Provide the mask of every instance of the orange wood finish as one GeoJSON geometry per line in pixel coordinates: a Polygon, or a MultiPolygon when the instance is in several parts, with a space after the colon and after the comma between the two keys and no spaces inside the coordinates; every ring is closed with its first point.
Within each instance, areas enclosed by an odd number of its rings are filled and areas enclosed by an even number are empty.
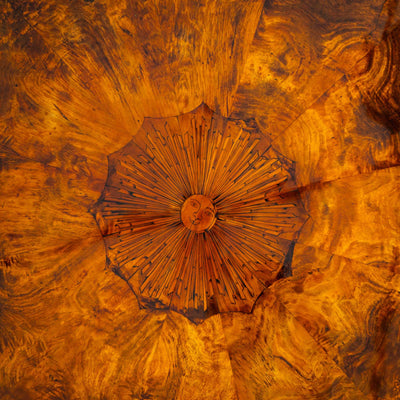
{"type": "Polygon", "coordinates": [[[131,286],[141,306],[153,308],[169,308],[182,313],[197,322],[215,313],[230,311],[250,312],[256,300],[263,290],[282,275],[285,258],[306,219],[306,215],[290,174],[291,163],[273,152],[256,127],[249,129],[243,121],[230,120],[214,113],[205,104],[190,113],[163,119],[147,119],[133,140],[109,157],[109,173],[105,188],[98,202],[92,209],[105,240],[107,255],[111,269],[131,286]]]}
{"type": "Polygon", "coordinates": [[[1,0],[0,11],[0,399],[5,400],[125,400],[129,399],[226,400],[400,400],[400,205],[399,96],[400,14],[398,0],[118,0],[1,0]],[[184,226],[182,206],[193,194],[209,197],[216,211],[214,224],[200,234],[184,226]],[[187,263],[172,263],[175,275],[166,273],[163,245],[172,240],[177,244],[164,249],[186,249],[196,258],[212,252],[209,275],[196,275],[187,263]],[[220,164],[208,170],[193,156],[204,139],[211,141],[200,148],[206,160],[220,164]],[[257,167],[241,179],[239,170],[254,156],[257,167]],[[192,242],[180,245],[176,234],[192,242]],[[214,272],[227,259],[231,266],[214,272]]]}
{"type": "Polygon", "coordinates": [[[211,229],[215,223],[217,210],[212,200],[207,196],[200,194],[193,194],[185,200],[182,205],[180,214],[181,218],[181,221],[186,228],[197,233],[202,233],[211,229]]]}

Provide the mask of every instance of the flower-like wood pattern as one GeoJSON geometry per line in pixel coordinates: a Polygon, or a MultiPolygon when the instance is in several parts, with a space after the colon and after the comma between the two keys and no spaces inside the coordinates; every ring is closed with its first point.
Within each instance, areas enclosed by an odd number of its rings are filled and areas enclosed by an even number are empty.
{"type": "Polygon", "coordinates": [[[227,119],[215,114],[203,104],[191,113],[164,119],[146,119],[136,137],[123,148],[109,156],[109,174],[103,193],[93,211],[105,240],[109,264],[114,271],[129,283],[142,306],[173,309],[196,321],[215,313],[226,311],[239,311],[250,312],[256,299],[264,289],[278,278],[289,248],[304,221],[304,212],[294,191],[290,173],[291,164],[273,152],[255,127],[240,121],[227,119]]]}

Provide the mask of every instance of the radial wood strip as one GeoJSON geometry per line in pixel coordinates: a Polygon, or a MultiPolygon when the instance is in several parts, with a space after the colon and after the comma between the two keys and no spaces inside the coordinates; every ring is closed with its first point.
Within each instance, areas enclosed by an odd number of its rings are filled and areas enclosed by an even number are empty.
{"type": "Polygon", "coordinates": [[[142,304],[152,307],[170,307],[186,314],[195,319],[223,311],[250,311],[261,291],[275,280],[283,264],[290,241],[295,238],[304,220],[304,214],[296,196],[281,198],[279,194],[291,180],[290,174],[278,158],[270,158],[266,153],[267,147],[256,130],[246,130],[240,121],[228,120],[213,113],[204,105],[191,113],[174,118],[162,120],[147,119],[134,140],[109,157],[109,176],[102,196],[93,210],[105,239],[110,264],[114,271],[130,283],[142,304]],[[202,195],[217,209],[213,226],[199,233],[188,228],[181,220],[182,208],[187,200],[202,195]]]}

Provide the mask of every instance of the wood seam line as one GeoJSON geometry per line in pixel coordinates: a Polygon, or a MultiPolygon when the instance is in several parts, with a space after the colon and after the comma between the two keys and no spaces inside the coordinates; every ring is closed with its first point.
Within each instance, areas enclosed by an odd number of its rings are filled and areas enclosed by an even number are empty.
{"type": "MultiPolygon", "coordinates": [[[[358,62],[366,56],[364,55],[355,61],[353,66],[351,67],[349,71],[345,72],[326,90],[313,101],[310,106],[301,111],[287,126],[278,132],[276,137],[271,142],[271,144],[281,135],[288,129],[306,112],[315,105],[320,98],[321,98],[337,84],[340,80],[344,78],[348,79],[348,75],[356,68],[358,62]]],[[[375,27],[364,36],[365,39],[373,33],[376,29],[377,22],[375,23],[375,27]]],[[[315,75],[318,71],[322,70],[322,66],[313,74],[315,75]]],[[[348,85],[347,81],[344,85],[348,85]]],[[[380,19],[378,15],[377,20],[380,19]]]]}
{"type": "Polygon", "coordinates": [[[227,109],[227,118],[231,117],[234,101],[234,99],[236,95],[238,87],[239,87],[241,78],[245,69],[245,66],[250,54],[250,50],[254,40],[254,36],[255,36],[260,24],[266,3],[270,1],[271,0],[265,0],[259,3],[261,4],[261,5],[259,13],[259,16],[255,25],[256,27],[253,32],[251,40],[249,40],[248,49],[247,53],[246,58],[242,60],[243,64],[237,76],[237,83],[236,87],[232,90],[231,94],[232,102],[231,106],[227,109]]]}
{"type": "MultiPolygon", "coordinates": [[[[161,28],[161,24],[160,15],[156,13],[155,18],[156,16],[157,22],[157,29],[164,45],[163,48],[163,54],[167,56],[168,56],[167,52],[165,51],[166,47],[166,39],[161,28]]],[[[175,88],[175,84],[173,87],[173,95],[176,108],[176,109],[180,116],[181,113],[181,109],[180,111],[178,99],[175,88]]],[[[169,76],[172,77],[172,70],[171,66],[168,62],[166,65],[168,69],[169,73],[169,76]]],[[[151,80],[150,81],[152,85],[152,87],[154,82],[155,81],[151,80]]]]}
{"type": "MultiPolygon", "coordinates": [[[[297,240],[296,243],[301,245],[307,248],[310,248],[315,249],[324,253],[330,256],[330,259],[327,265],[331,262],[332,257],[336,257],[361,265],[371,268],[376,268],[381,269],[386,267],[376,267],[372,265],[360,261],[350,257],[346,257],[346,256],[334,253],[332,253],[319,247],[310,245],[297,240]]],[[[383,289],[388,290],[395,293],[399,293],[400,295],[400,288],[399,290],[394,287],[390,287],[393,285],[386,286],[378,285],[383,289]]],[[[390,283],[391,281],[387,282],[390,283]]]]}
{"type": "MultiPolygon", "coordinates": [[[[270,145],[274,145],[272,144],[284,133],[295,123],[310,109],[326,94],[335,86],[336,86],[339,81],[343,79],[346,75],[344,72],[342,75],[333,82],[331,86],[324,91],[319,96],[314,99],[311,104],[300,112],[288,125],[277,133],[275,138],[271,139],[271,141],[270,145]]],[[[347,82],[343,82],[343,86],[347,85],[347,82]]]]}
{"type": "MultiPolygon", "coordinates": [[[[362,391],[354,380],[354,378],[349,376],[348,375],[338,363],[338,362],[333,359],[328,353],[323,346],[319,343],[318,342],[298,319],[286,306],[279,297],[279,295],[276,295],[277,301],[284,307],[288,314],[290,314],[305,331],[307,334],[321,351],[325,354],[327,359],[331,360],[343,374],[343,376],[347,378],[349,382],[353,384],[355,389],[361,394],[364,395],[369,394],[362,391]]],[[[386,297],[390,296],[390,294],[389,294],[384,297],[386,297]]]]}
{"type": "MultiPolygon", "coordinates": [[[[79,77],[74,69],[70,67],[69,63],[67,63],[49,43],[45,40],[43,36],[28,20],[25,16],[21,16],[21,18],[27,25],[32,31],[36,32],[36,33],[42,40],[49,52],[51,52],[59,61],[60,62],[65,65],[68,66],[71,72],[76,79],[79,79],[79,77]]],[[[78,132],[85,135],[85,136],[89,136],[89,134],[82,131],[76,125],[63,115],[59,108],[55,105],[56,108],[64,118],[68,120],[74,128],[78,128],[77,131],[78,132]]],[[[37,162],[42,163],[39,161],[35,160],[35,162],[37,162]]],[[[8,2],[10,6],[12,5],[8,2]]],[[[43,164],[46,165],[48,164],[43,164]]]]}
{"type": "Polygon", "coordinates": [[[233,369],[232,362],[229,350],[227,344],[226,334],[222,320],[221,313],[218,314],[218,316],[223,336],[224,336],[225,350],[227,354],[232,375],[232,379],[237,399],[240,400],[240,399],[236,382],[236,378],[233,369]]]}
{"type": "MultiPolygon", "coordinates": [[[[34,31],[43,41],[48,50],[60,60],[64,65],[68,66],[73,75],[79,80],[79,76],[73,67],[71,67],[70,63],[66,62],[64,58],[62,58],[56,50],[48,42],[43,36],[36,28],[36,27],[32,25],[28,18],[21,14],[21,19],[26,22],[30,29],[34,31]]],[[[126,105],[131,117],[134,122],[136,119],[133,114],[132,110],[130,106],[127,102],[124,96],[122,96],[121,92],[117,90],[119,97],[122,103],[126,105]]],[[[120,87],[119,79],[115,75],[113,68],[112,72],[120,87]]],[[[55,106],[64,118],[65,118],[69,121],[62,113],[56,105],[55,106]]],[[[72,123],[75,127],[77,126],[72,123]]]]}
{"type": "Polygon", "coordinates": [[[281,192],[281,196],[291,195],[289,194],[297,193],[301,194],[302,192],[314,190],[318,190],[322,187],[331,184],[335,182],[344,181],[344,180],[361,176],[362,177],[367,177],[371,176],[378,171],[395,169],[400,167],[400,163],[399,163],[373,169],[369,171],[361,172],[356,174],[340,176],[334,179],[328,180],[321,180],[313,182],[306,183],[305,185],[299,186],[290,190],[281,192]]]}

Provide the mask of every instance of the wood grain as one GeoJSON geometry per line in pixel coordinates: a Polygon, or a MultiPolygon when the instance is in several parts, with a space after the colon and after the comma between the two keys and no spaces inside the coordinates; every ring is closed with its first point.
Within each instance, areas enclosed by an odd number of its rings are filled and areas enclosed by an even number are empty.
{"type": "Polygon", "coordinates": [[[303,196],[307,209],[313,209],[298,242],[313,247],[322,249],[332,254],[340,255],[360,262],[385,268],[394,268],[398,262],[399,246],[397,233],[400,225],[398,210],[399,180],[399,167],[394,167],[376,171],[370,174],[362,174],[341,179],[316,187],[303,196]]]}
{"type": "Polygon", "coordinates": [[[281,0],[281,1],[266,2],[250,50],[233,105],[231,115],[237,118],[256,117],[262,130],[272,138],[279,136],[295,120],[339,80],[361,59],[368,53],[370,47],[367,40],[380,39],[379,35],[384,29],[378,18],[384,1],[360,1],[349,3],[338,1],[323,7],[318,1],[311,0],[302,2],[281,0]]]}
{"type": "Polygon", "coordinates": [[[223,324],[227,342],[227,347],[231,357],[231,363],[239,399],[301,399],[318,399],[322,398],[337,399],[362,399],[362,393],[326,353],[302,325],[274,293],[265,293],[258,303],[252,315],[223,315],[223,324]]]}
{"type": "MultiPolygon", "coordinates": [[[[0,11],[0,398],[8,400],[155,399],[204,400],[299,399],[400,400],[399,344],[400,340],[399,143],[399,6],[397,0],[315,1],[157,0],[141,1],[75,0],[62,3],[54,0],[1,0],[0,11]],[[208,110],[203,116],[235,130],[231,137],[221,128],[220,136],[238,147],[246,135],[257,139],[266,159],[279,161],[282,171],[290,176],[283,190],[268,192],[267,201],[301,202],[308,218],[303,228],[280,233],[279,275],[274,268],[272,285],[263,285],[248,314],[222,306],[220,314],[205,313],[194,323],[184,315],[180,299],[171,308],[144,307],[127,283],[107,267],[108,252],[101,232],[89,210],[100,197],[110,179],[108,161],[130,146],[139,154],[137,145],[155,137],[171,141],[175,133],[163,131],[165,121],[188,132],[194,119],[190,112],[204,102],[215,112],[213,118],[208,110]]],[[[252,222],[251,228],[226,232],[226,239],[232,241],[236,234],[254,250],[266,244],[252,222]]],[[[247,182],[229,182],[225,188],[245,200],[259,190],[264,195],[267,189],[249,184],[257,175],[249,174],[247,182]]],[[[247,265],[247,254],[239,244],[231,244],[230,254],[236,254],[247,265]]],[[[244,157],[251,140],[241,148],[233,163],[244,157]]],[[[206,147],[209,152],[223,157],[224,152],[206,147]]],[[[173,190],[162,181],[158,179],[165,193],[173,190]]],[[[268,220],[263,213],[259,223],[265,227],[268,220]]],[[[276,211],[275,218],[285,219],[285,214],[276,211]]],[[[229,304],[221,294],[221,304],[229,304]]]]}
{"type": "Polygon", "coordinates": [[[382,41],[373,50],[370,55],[370,65],[367,74],[361,78],[359,83],[364,97],[364,102],[369,113],[375,120],[385,126],[390,130],[398,134],[400,126],[399,117],[399,110],[400,92],[399,94],[400,80],[397,69],[400,45],[399,41],[400,33],[400,26],[398,22],[395,26],[388,25],[383,35],[382,41]]]}
{"type": "Polygon", "coordinates": [[[397,347],[398,324],[396,310],[398,302],[398,286],[392,284],[393,273],[389,270],[353,261],[343,257],[331,256],[321,264],[318,252],[314,252],[314,258],[310,258],[310,248],[299,246],[293,259],[295,278],[283,288],[279,282],[275,288],[278,297],[295,318],[299,321],[336,364],[367,397],[370,393],[371,398],[396,398],[398,391],[393,383],[388,386],[386,379],[397,379],[399,372],[397,364],[393,365],[390,354],[386,353],[388,342],[395,355],[398,351],[397,347]],[[312,269],[303,269],[303,259],[312,260],[312,269]]]}
{"type": "Polygon", "coordinates": [[[109,156],[109,174],[102,196],[92,209],[105,240],[109,265],[114,272],[128,282],[143,307],[168,308],[180,311],[196,322],[217,312],[232,311],[250,312],[255,301],[263,290],[278,278],[292,241],[296,239],[306,217],[300,200],[296,194],[280,196],[294,186],[290,171],[290,162],[273,155],[255,126],[249,131],[243,121],[229,120],[214,113],[203,104],[191,113],[167,119],[147,119],[133,140],[120,150],[109,156]],[[197,232],[190,224],[192,214],[186,215],[187,207],[197,214],[196,204],[188,207],[188,201],[196,202],[200,208],[202,199],[209,203],[213,222],[197,232]]]}

